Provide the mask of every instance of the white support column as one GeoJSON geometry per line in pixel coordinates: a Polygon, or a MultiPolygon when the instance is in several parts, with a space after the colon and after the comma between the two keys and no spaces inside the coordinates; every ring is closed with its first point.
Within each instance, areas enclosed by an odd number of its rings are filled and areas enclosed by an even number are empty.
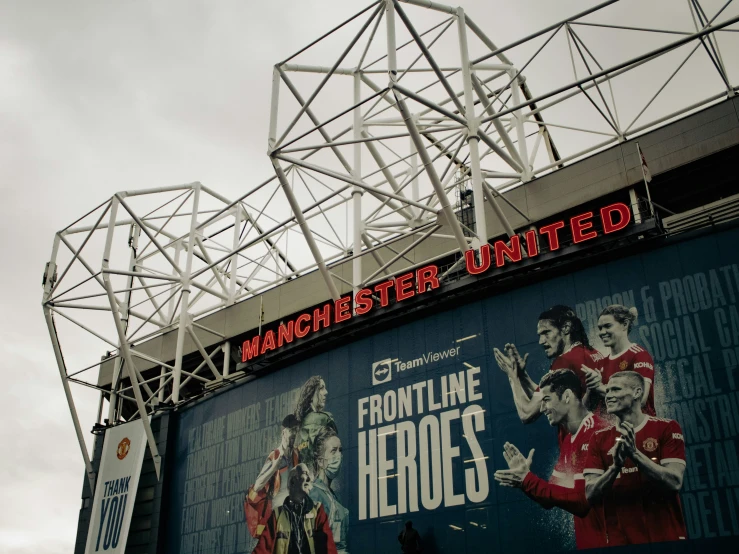
{"type": "MultiPolygon", "coordinates": [[[[415,144],[411,138],[409,138],[411,155],[410,158],[410,174],[413,178],[411,185],[411,199],[418,202],[419,198],[418,164],[418,153],[415,144]]],[[[418,210],[410,209],[414,215],[414,219],[420,219],[421,214],[418,210]]]]}
{"type": "Polygon", "coordinates": [[[184,348],[185,335],[189,324],[189,316],[188,312],[193,258],[195,245],[195,238],[197,231],[197,216],[198,212],[201,188],[200,183],[195,183],[194,190],[191,221],[187,244],[187,252],[185,269],[181,276],[182,289],[181,293],[179,327],[177,333],[177,337],[172,384],[173,388],[172,395],[172,400],[176,405],[179,401],[179,396],[182,371],[182,359],[184,348]]]}
{"type": "Polygon", "coordinates": [[[78,441],[85,465],[86,472],[91,491],[95,491],[96,474],[93,469],[76,409],[67,378],[67,371],[55,327],[51,310],[47,303],[51,295],[54,276],[56,272],[56,262],[61,238],[57,232],[54,239],[51,258],[46,269],[43,298],[43,311],[53,348],[58,369],[78,441]]]}
{"type": "Polygon", "coordinates": [[[286,197],[311,252],[320,270],[332,298],[337,301],[341,296],[333,280],[326,264],[313,236],[298,202],[291,188],[288,180],[278,160],[274,156],[271,160],[286,197]]]}
{"type": "MultiPolygon", "coordinates": [[[[118,412],[119,405],[117,391],[121,377],[123,365],[123,357],[119,356],[114,363],[114,369],[111,384],[111,388],[108,411],[108,419],[109,423],[116,423],[118,420],[118,412]]],[[[108,229],[106,235],[106,239],[104,253],[102,263],[103,267],[107,269],[111,250],[113,237],[116,227],[116,222],[118,206],[118,198],[114,195],[111,201],[108,229]]],[[[110,308],[114,311],[118,308],[114,306],[110,308]]]]}
{"type": "MultiPolygon", "coordinates": [[[[354,255],[352,263],[352,277],[353,293],[356,294],[362,281],[362,259],[360,255],[362,250],[362,235],[364,224],[362,217],[362,197],[364,190],[354,185],[352,192],[353,222],[353,251],[354,255]]],[[[358,141],[362,139],[363,123],[360,104],[361,100],[361,83],[360,68],[358,68],[353,77],[354,85],[354,101],[355,107],[354,112],[353,131],[354,139],[358,141]]],[[[361,148],[362,142],[356,142],[353,147],[354,161],[353,171],[354,177],[358,182],[362,180],[361,148]]]]}
{"type": "MultiPolygon", "coordinates": [[[[141,229],[133,222],[130,227],[129,244],[130,251],[128,271],[135,272],[137,263],[137,253],[138,245],[141,229]]],[[[132,293],[131,289],[135,280],[133,275],[129,275],[127,279],[126,291],[124,295],[124,301],[120,308],[121,316],[124,326],[124,330],[128,332],[129,312],[132,293]]]]}
{"type": "Polygon", "coordinates": [[[158,402],[161,403],[165,400],[165,392],[166,374],[166,370],[164,366],[160,366],[160,375],[158,393],[158,402]]]}
{"type": "MultiPolygon", "coordinates": [[[[168,322],[172,322],[175,316],[176,300],[176,295],[173,293],[178,283],[173,283],[170,292],[171,296],[168,305],[166,318],[168,322]]],[[[182,241],[180,240],[174,245],[175,251],[175,261],[179,266],[182,248],[182,241]]],[[[173,267],[171,276],[179,280],[179,275],[173,267]]]]}
{"type": "Polygon", "coordinates": [[[488,237],[485,214],[483,179],[481,173],[478,130],[479,124],[474,108],[474,97],[467,39],[467,31],[464,11],[461,7],[457,9],[457,20],[463,80],[465,107],[465,114],[467,122],[468,134],[467,140],[469,145],[476,232],[478,239],[477,249],[487,243],[488,237]]]}
{"type": "Polygon", "coordinates": [[[67,373],[65,364],[59,343],[50,308],[44,305],[44,314],[62,383],[70,412],[85,465],[86,472],[91,491],[95,491],[96,474],[93,469],[84,439],[84,437],[67,378],[67,373]]]}
{"type": "Polygon", "coordinates": [[[268,141],[268,151],[270,152],[274,149],[276,142],[276,138],[278,118],[280,79],[280,74],[279,69],[276,65],[273,69],[272,84],[272,89],[269,132],[268,141]]]}
{"type": "Polygon", "coordinates": [[[147,440],[155,467],[157,478],[158,480],[160,476],[161,460],[153,433],[150,424],[146,409],[146,405],[142,396],[133,360],[120,315],[116,308],[116,300],[109,275],[103,271],[103,278],[106,288],[121,346],[121,352],[125,361],[125,365],[129,379],[130,379],[139,414],[143,423],[147,440]]]}
{"type": "Polygon", "coordinates": [[[226,340],[223,345],[222,348],[224,354],[223,373],[223,377],[226,378],[230,375],[231,350],[231,344],[230,340],[226,340]]]}
{"type": "Polygon", "coordinates": [[[397,80],[397,56],[395,21],[395,8],[393,0],[385,0],[386,6],[386,24],[387,46],[388,75],[389,83],[394,84],[397,80]]]}
{"type": "MultiPolygon", "coordinates": [[[[160,473],[161,460],[153,433],[147,415],[146,406],[140,390],[136,371],[121,315],[121,308],[115,295],[108,271],[114,231],[119,197],[114,195],[111,206],[111,223],[106,238],[102,264],[102,279],[106,290],[119,340],[119,353],[123,359],[136,401],[139,413],[145,430],[157,477],[159,479],[160,473]]],[[[113,397],[111,393],[111,406],[113,397]]],[[[113,387],[116,384],[114,379],[113,387]]]]}
{"type": "MultiPolygon", "coordinates": [[[[522,174],[522,181],[527,182],[531,180],[532,176],[531,168],[528,163],[528,154],[524,124],[523,108],[519,108],[512,113],[515,120],[518,145],[519,158],[525,163],[522,174]]],[[[521,80],[517,70],[513,67],[508,71],[512,81],[510,86],[513,99],[514,106],[521,105],[520,92],[521,80]]]]}
{"type": "MultiPolygon", "coordinates": [[[[231,305],[235,302],[235,298],[237,289],[237,278],[238,254],[234,253],[230,261],[230,272],[229,291],[227,305],[231,305]]],[[[232,245],[232,249],[235,253],[238,249],[242,222],[242,207],[240,203],[234,207],[234,215],[235,219],[234,224],[234,229],[232,245]]]]}

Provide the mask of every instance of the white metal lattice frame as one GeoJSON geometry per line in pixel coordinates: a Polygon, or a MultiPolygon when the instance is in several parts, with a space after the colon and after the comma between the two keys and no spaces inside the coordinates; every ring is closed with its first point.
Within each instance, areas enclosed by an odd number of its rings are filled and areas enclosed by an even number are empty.
{"type": "MultiPolygon", "coordinates": [[[[319,269],[331,298],[338,299],[341,281],[356,290],[391,274],[391,266],[419,244],[433,237],[452,241],[452,249],[435,257],[461,252],[487,241],[494,223],[511,236],[515,231],[498,203],[511,203],[500,194],[538,177],[736,93],[729,74],[737,68],[736,49],[720,49],[720,43],[738,32],[739,15],[730,13],[731,0],[710,11],[705,0],[686,0],[686,17],[693,28],[659,28],[610,23],[609,8],[620,0],[609,0],[499,49],[463,9],[421,0],[379,0],[274,67],[268,150],[276,174],[232,202],[199,183],[117,194],[57,234],[44,280],[43,308],[58,366],[93,491],[94,475],[70,387],[71,382],[100,390],[100,413],[106,388],[87,375],[99,362],[70,373],[62,353],[57,324],[61,321],[103,343],[116,364],[107,415],[110,422],[120,421],[124,402],[135,406],[134,417],[150,413],[164,402],[180,403],[182,386],[193,380],[214,385],[230,377],[228,340],[197,321],[200,317],[259,294],[291,278],[319,269]],[[662,42],[626,59],[603,60],[585,31],[636,33],[665,38],[662,42]],[[704,56],[696,82],[697,99],[647,119],[660,95],[681,72],[692,70],[698,51],[704,56]],[[571,71],[573,77],[535,97],[527,85],[536,62],[557,46],[558,74],[571,71]],[[670,74],[641,97],[634,91],[618,103],[614,91],[637,72],[668,65],[670,74]],[[456,215],[454,191],[461,186],[472,191],[476,229],[465,228],[456,215]],[[174,330],[177,334],[173,358],[159,359],[136,346],[174,330]],[[187,339],[203,360],[193,372],[183,370],[182,359],[187,339]],[[160,367],[158,376],[145,378],[135,366],[138,359],[160,367]],[[335,263],[352,261],[351,283],[331,270],[335,263]],[[209,352],[198,337],[201,332],[216,334],[218,346],[209,352]],[[370,255],[378,269],[363,272],[362,262],[370,255]],[[584,105],[593,116],[573,123],[584,105]],[[484,203],[488,202],[497,221],[486,221],[484,203]],[[226,352],[221,368],[213,362],[219,349],[226,352]],[[630,107],[635,115],[627,125],[620,122],[630,107]],[[553,141],[552,135],[567,132],[572,139],[553,141]],[[405,237],[407,246],[396,250],[392,243],[405,237]],[[381,258],[380,247],[396,254],[390,259],[381,258]],[[340,52],[329,67],[319,62],[340,52]]],[[[159,458],[148,418],[144,418],[150,448],[159,472],[159,458]]]]}

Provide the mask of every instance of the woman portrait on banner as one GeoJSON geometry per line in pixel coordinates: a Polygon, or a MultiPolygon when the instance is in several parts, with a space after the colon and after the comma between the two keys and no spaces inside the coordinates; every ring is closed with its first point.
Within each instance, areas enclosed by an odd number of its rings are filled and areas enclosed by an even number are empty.
{"type": "Polygon", "coordinates": [[[323,429],[332,429],[336,434],[337,428],[331,413],[324,411],[326,406],[328,390],[322,377],[317,375],[311,377],[306,381],[301,389],[294,415],[299,423],[299,429],[296,439],[296,443],[301,462],[305,463],[312,468],[314,464],[313,456],[314,450],[313,446],[315,438],[323,429]]]}
{"type": "Polygon", "coordinates": [[[601,313],[598,320],[598,334],[604,345],[610,352],[600,363],[600,367],[590,368],[583,366],[583,370],[586,374],[586,384],[592,393],[602,400],[605,396],[605,385],[614,374],[623,371],[634,371],[643,376],[645,383],[645,390],[642,399],[642,410],[646,415],[656,416],[654,397],[655,373],[653,358],[645,348],[630,341],[629,334],[634,328],[637,322],[638,312],[636,308],[628,308],[619,304],[614,304],[606,307],[601,313]]]}
{"type": "Polygon", "coordinates": [[[320,502],[326,513],[338,554],[348,554],[347,545],[347,539],[349,512],[340,502],[332,488],[332,484],[338,476],[342,465],[342,449],[341,442],[334,429],[325,426],[315,437],[313,445],[313,452],[314,464],[313,468],[314,478],[313,486],[309,494],[310,498],[316,502],[320,502]]]}

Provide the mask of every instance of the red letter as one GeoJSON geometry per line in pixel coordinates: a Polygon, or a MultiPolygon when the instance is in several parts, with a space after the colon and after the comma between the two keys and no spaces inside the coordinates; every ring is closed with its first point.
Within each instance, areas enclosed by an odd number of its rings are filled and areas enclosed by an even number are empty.
{"type": "Polygon", "coordinates": [[[373,301],[371,297],[372,291],[371,289],[363,289],[358,291],[355,297],[355,311],[357,315],[362,315],[368,313],[372,309],[373,305],[373,301]]]}
{"type": "Polygon", "coordinates": [[[466,268],[469,274],[474,275],[482,273],[488,270],[491,264],[491,259],[490,246],[486,243],[480,247],[479,251],[481,263],[480,266],[476,265],[475,251],[471,249],[465,252],[465,256],[466,268]]]}
{"type": "Polygon", "coordinates": [[[399,302],[411,297],[415,295],[413,284],[413,273],[409,273],[404,275],[403,275],[396,278],[396,301],[399,302]]]}
{"type": "Polygon", "coordinates": [[[536,233],[534,230],[530,230],[525,233],[527,251],[528,257],[533,257],[539,255],[536,233]]]}
{"type": "Polygon", "coordinates": [[[260,338],[257,334],[251,341],[245,340],[242,346],[242,362],[245,362],[259,355],[259,350],[260,338]]]}
{"type": "Polygon", "coordinates": [[[313,314],[313,332],[320,330],[321,326],[326,327],[331,326],[331,304],[325,304],[323,309],[315,308],[313,314]]]}
{"type": "Polygon", "coordinates": [[[283,323],[281,323],[278,329],[278,347],[282,347],[284,343],[291,343],[294,339],[294,321],[288,321],[287,326],[283,323]]]}
{"type": "Polygon", "coordinates": [[[431,265],[418,269],[416,273],[417,286],[419,294],[426,292],[426,284],[431,284],[431,291],[440,287],[439,280],[437,276],[438,272],[438,267],[435,265],[431,265]]]}
{"type": "Polygon", "coordinates": [[[559,249],[560,247],[557,231],[565,226],[564,221],[559,221],[540,228],[539,233],[542,234],[546,234],[549,242],[549,250],[552,251],[559,249]]]}
{"type": "Polygon", "coordinates": [[[494,245],[496,264],[497,268],[503,266],[505,262],[504,255],[509,258],[513,262],[517,262],[521,261],[522,257],[520,243],[520,239],[518,235],[515,235],[510,238],[511,245],[510,249],[505,242],[500,240],[496,241],[494,245]]]}
{"type": "Polygon", "coordinates": [[[380,303],[382,307],[386,307],[389,303],[389,295],[388,290],[394,285],[393,281],[387,281],[375,285],[374,289],[379,293],[380,297],[380,303]]]}
{"type": "Polygon", "coordinates": [[[305,337],[310,331],[310,325],[306,325],[305,327],[301,327],[301,324],[310,322],[311,316],[308,314],[300,314],[295,321],[295,336],[299,338],[305,337]]]}
{"type": "Polygon", "coordinates": [[[629,223],[631,219],[631,213],[629,207],[622,203],[617,203],[604,207],[600,209],[604,229],[604,233],[609,234],[620,230],[626,227],[629,223]],[[618,223],[614,223],[612,217],[613,212],[618,212],[620,215],[620,220],[618,223]]]}
{"type": "Polygon", "coordinates": [[[270,330],[265,333],[263,343],[261,349],[261,354],[263,354],[269,350],[273,350],[276,348],[275,341],[274,330],[270,330]]]}
{"type": "Polygon", "coordinates": [[[350,296],[341,298],[335,302],[335,322],[339,323],[340,322],[348,320],[352,317],[350,308],[351,298],[350,296]]]}
{"type": "Polygon", "coordinates": [[[593,212],[588,212],[571,218],[570,222],[574,243],[578,243],[597,237],[597,232],[593,231],[587,232],[582,232],[593,227],[593,223],[590,221],[583,221],[593,217],[593,212]]]}

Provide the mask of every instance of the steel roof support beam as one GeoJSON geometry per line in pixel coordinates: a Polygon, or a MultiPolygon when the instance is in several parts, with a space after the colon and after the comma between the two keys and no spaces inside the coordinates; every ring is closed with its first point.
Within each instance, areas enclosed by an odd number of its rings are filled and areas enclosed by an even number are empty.
{"type": "MultiPolygon", "coordinates": [[[[465,113],[467,121],[467,140],[469,148],[475,220],[475,230],[478,240],[478,248],[487,243],[488,235],[484,204],[485,200],[480,162],[479,146],[480,134],[478,120],[475,113],[472,79],[472,74],[469,57],[467,38],[467,31],[464,11],[460,6],[457,10],[458,35],[461,58],[465,105],[465,113]]],[[[514,162],[506,155],[509,161],[514,162]]]]}
{"type": "MultiPolygon", "coordinates": [[[[362,161],[361,142],[359,142],[363,137],[363,119],[361,109],[361,79],[358,71],[353,75],[353,88],[355,109],[353,116],[353,136],[356,141],[353,150],[354,161],[353,176],[358,181],[362,181],[362,161]]],[[[362,218],[362,198],[364,191],[361,187],[354,186],[352,190],[352,209],[353,213],[352,230],[352,250],[354,254],[360,254],[362,249],[362,242],[361,238],[364,227],[364,222],[362,218]]],[[[356,256],[352,262],[352,290],[354,295],[359,291],[362,278],[362,256],[356,256]]]]}
{"type": "Polygon", "coordinates": [[[464,115],[465,110],[462,104],[433,57],[420,36],[418,34],[410,20],[400,6],[395,0],[395,8],[398,15],[411,35],[444,88],[461,115],[464,115]]]}
{"type": "Polygon", "coordinates": [[[45,273],[43,301],[43,311],[63,388],[79,445],[85,466],[86,473],[91,492],[95,490],[96,474],[93,469],[71,391],[69,386],[67,370],[50,307],[48,303],[54,283],[54,276],[57,268],[56,263],[61,236],[58,232],[55,237],[52,250],[52,254],[45,273]]]}
{"type": "Polygon", "coordinates": [[[359,284],[360,288],[364,286],[380,273],[386,270],[394,263],[404,257],[409,252],[434,233],[434,232],[441,227],[438,225],[434,225],[420,237],[399,252],[394,257],[379,268],[359,284]]]}
{"type": "MultiPolygon", "coordinates": [[[[298,166],[303,167],[359,187],[370,193],[379,200],[384,201],[387,199],[397,200],[407,205],[417,207],[425,211],[429,211],[435,213],[435,210],[430,209],[425,205],[402,196],[378,189],[353,178],[345,176],[322,167],[297,159],[282,155],[276,154],[274,158],[288,162],[298,166]]],[[[391,200],[387,200],[389,206],[394,210],[399,210],[400,206],[391,200]]]]}
{"type": "MultiPolygon", "coordinates": [[[[107,273],[103,272],[103,279],[113,315],[114,323],[119,337],[119,349],[125,360],[125,365],[134,393],[146,434],[149,447],[155,467],[157,479],[160,475],[161,460],[156,443],[146,412],[145,406],[138,383],[135,366],[126,336],[125,330],[111,282],[107,273]]],[[[103,260],[103,269],[107,269],[112,245],[113,232],[115,227],[111,225],[107,234],[103,260]]],[[[117,210],[117,203],[114,199],[111,206],[111,220],[114,221],[117,210]]],[[[111,394],[111,405],[113,405],[113,398],[111,394]]],[[[118,195],[114,196],[120,201],[118,195]]]]}
{"type": "Polygon", "coordinates": [[[317,245],[299,204],[292,190],[278,159],[272,156],[272,162],[285,195],[295,218],[298,222],[304,237],[324,279],[329,292],[333,300],[339,300],[340,294],[329,272],[320,250],[317,245]]]}
{"type": "MultiPolygon", "coordinates": [[[[446,194],[423,142],[423,140],[418,130],[411,114],[403,98],[393,89],[394,97],[404,119],[407,127],[436,194],[439,199],[442,212],[443,212],[447,223],[453,232],[461,252],[465,252],[469,247],[467,240],[446,194]]],[[[423,205],[423,209],[428,210],[427,206],[423,205]]]]}
{"type": "MultiPolygon", "coordinates": [[[[603,70],[553,90],[534,98],[518,104],[499,112],[496,116],[490,116],[480,121],[485,124],[497,117],[508,115],[521,109],[577,87],[595,82],[602,77],[614,77],[619,70],[627,70],[640,63],[657,57],[692,41],[739,22],[739,15],[718,24],[707,27],[698,32],[651,51],[615,65],[603,70]]],[[[540,112],[544,107],[539,107],[540,112]]]]}
{"type": "Polygon", "coordinates": [[[222,375],[217,368],[213,362],[210,356],[206,351],[201,342],[197,336],[191,324],[187,326],[187,331],[204,360],[213,373],[216,379],[222,379],[222,375]]]}
{"type": "Polygon", "coordinates": [[[283,133],[275,143],[275,147],[279,147],[296,124],[312,103],[344,59],[352,49],[359,39],[382,9],[382,6],[378,6],[372,14],[339,57],[331,69],[322,80],[306,102],[302,105],[300,110],[287,127],[283,133]]]}
{"type": "Polygon", "coordinates": [[[182,359],[184,348],[184,342],[187,325],[189,324],[189,317],[188,312],[189,306],[190,286],[192,283],[192,266],[195,244],[195,238],[197,230],[197,218],[201,188],[199,182],[195,187],[195,192],[193,196],[193,204],[187,248],[185,269],[181,276],[181,283],[182,287],[180,295],[179,318],[179,327],[177,333],[177,337],[175,355],[175,364],[173,372],[173,386],[172,399],[175,404],[179,403],[182,364],[182,359]]]}

